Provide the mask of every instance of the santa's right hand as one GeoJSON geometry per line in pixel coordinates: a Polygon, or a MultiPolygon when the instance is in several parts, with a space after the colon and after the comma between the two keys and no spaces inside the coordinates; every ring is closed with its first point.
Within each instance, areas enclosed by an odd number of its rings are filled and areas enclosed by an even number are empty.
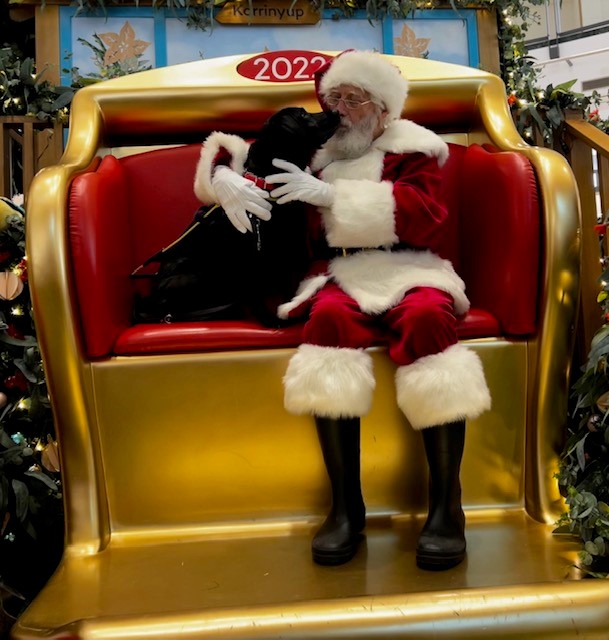
{"type": "Polygon", "coordinates": [[[247,231],[253,232],[248,213],[255,215],[262,220],[270,220],[272,204],[268,201],[269,195],[266,191],[256,186],[254,182],[247,179],[225,166],[216,168],[212,181],[212,186],[215,192],[218,202],[224,210],[229,220],[237,230],[243,233],[247,231]]]}

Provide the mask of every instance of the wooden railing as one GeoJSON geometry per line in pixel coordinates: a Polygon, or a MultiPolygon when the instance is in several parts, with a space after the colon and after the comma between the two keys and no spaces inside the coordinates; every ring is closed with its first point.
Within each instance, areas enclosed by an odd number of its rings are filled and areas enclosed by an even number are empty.
{"type": "Polygon", "coordinates": [[[27,194],[29,186],[35,174],[43,167],[57,163],[63,152],[63,125],[59,123],[43,122],[34,117],[22,116],[0,116],[0,196],[12,197],[17,193],[27,194]]]}
{"type": "Polygon", "coordinates": [[[604,270],[600,261],[601,255],[599,241],[606,243],[606,235],[602,240],[596,230],[597,225],[603,221],[609,209],[609,136],[593,125],[580,118],[568,118],[566,124],[566,128],[570,141],[570,155],[569,160],[577,182],[581,204],[582,220],[581,240],[582,246],[581,300],[577,344],[581,365],[590,348],[592,338],[604,322],[597,299],[600,289],[599,278],[604,270]],[[594,151],[597,155],[598,173],[598,186],[594,185],[594,151]],[[600,212],[597,200],[597,193],[600,198],[600,212]]]}

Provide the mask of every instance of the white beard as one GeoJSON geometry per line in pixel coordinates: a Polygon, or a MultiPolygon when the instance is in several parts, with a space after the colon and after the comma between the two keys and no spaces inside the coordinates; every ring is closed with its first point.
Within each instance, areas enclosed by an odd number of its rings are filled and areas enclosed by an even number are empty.
{"type": "Polygon", "coordinates": [[[380,121],[380,114],[376,113],[371,113],[356,124],[352,124],[343,119],[336,132],[323,146],[330,154],[334,158],[338,160],[343,159],[353,159],[361,157],[370,147],[374,139],[374,133],[380,121]]]}

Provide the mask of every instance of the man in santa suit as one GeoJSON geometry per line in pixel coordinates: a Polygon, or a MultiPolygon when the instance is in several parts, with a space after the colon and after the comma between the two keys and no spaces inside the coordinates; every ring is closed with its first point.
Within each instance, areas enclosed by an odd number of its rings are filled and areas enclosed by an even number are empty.
{"type": "MultiPolygon", "coordinates": [[[[395,378],[397,402],[413,429],[421,431],[430,473],[428,515],[417,544],[417,564],[426,569],[447,569],[464,560],[466,545],[459,475],[465,436],[465,420],[475,418],[490,407],[490,396],[478,355],[457,342],[457,318],[470,308],[463,282],[450,263],[430,250],[448,214],[441,197],[441,166],[448,157],[448,147],[434,132],[400,117],[409,87],[399,70],[379,53],[349,50],[334,58],[316,74],[316,90],[321,106],[341,113],[340,128],[313,158],[310,173],[278,158],[274,163],[282,172],[265,177],[268,182],[279,186],[270,192],[279,204],[297,200],[309,204],[309,244],[314,254],[311,271],[291,301],[278,307],[280,318],[307,316],[303,343],[290,360],[284,379],[284,405],[289,412],[314,416],[332,493],[332,509],[312,542],[313,559],[320,564],[342,564],[355,556],[366,519],[360,479],[360,418],[370,411],[375,383],[372,360],[366,349],[383,337],[396,368],[395,378]]],[[[237,179],[244,150],[240,137],[219,137],[207,151],[204,146],[195,181],[195,190],[204,202],[220,202],[241,231],[250,228],[247,212],[268,220],[269,208],[266,193],[237,179]],[[217,158],[228,153],[228,166],[216,167],[217,158]]]]}

